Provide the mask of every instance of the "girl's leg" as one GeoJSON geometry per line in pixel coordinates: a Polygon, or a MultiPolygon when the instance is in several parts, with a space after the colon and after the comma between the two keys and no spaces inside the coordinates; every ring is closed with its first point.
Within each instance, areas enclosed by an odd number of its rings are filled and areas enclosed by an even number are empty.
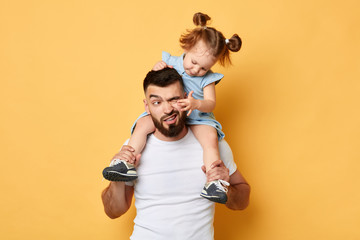
{"type": "MultiPolygon", "coordinates": [[[[133,163],[129,163],[128,160],[124,160],[119,158],[118,159],[116,154],[109,167],[108,167],[103,170],[103,174],[104,178],[110,181],[134,181],[137,177],[137,173],[133,163]]],[[[135,149],[134,154],[135,156],[142,152],[146,143],[147,135],[155,131],[155,127],[152,120],[150,115],[143,117],[138,120],[136,126],[130,139],[128,144],[135,149]]]]}
{"type": "Polygon", "coordinates": [[[147,135],[155,131],[155,127],[151,118],[150,115],[148,115],[141,118],[137,121],[136,126],[129,140],[128,145],[129,145],[135,149],[134,154],[135,156],[142,152],[145,146],[147,138],[147,135]]]}
{"type": "Polygon", "coordinates": [[[195,136],[200,143],[203,149],[203,159],[206,170],[210,169],[211,164],[217,160],[221,159],[220,158],[219,150],[218,145],[218,138],[216,129],[214,127],[207,125],[191,125],[190,127],[195,136]]]}
{"type": "MultiPolygon", "coordinates": [[[[220,155],[218,145],[218,141],[217,132],[215,128],[207,125],[192,125],[190,127],[195,136],[200,143],[203,149],[203,161],[207,172],[209,170],[212,163],[220,159],[220,155]]],[[[220,203],[225,204],[227,201],[227,189],[228,183],[220,179],[208,182],[207,182],[204,187],[200,195],[205,198],[211,201],[220,203]]]]}

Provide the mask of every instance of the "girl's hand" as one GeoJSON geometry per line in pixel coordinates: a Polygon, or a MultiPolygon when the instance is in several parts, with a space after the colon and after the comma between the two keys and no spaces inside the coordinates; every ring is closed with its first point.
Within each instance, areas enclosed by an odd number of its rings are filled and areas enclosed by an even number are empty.
{"type": "Polygon", "coordinates": [[[152,69],[152,70],[157,71],[161,70],[167,67],[172,68],[173,68],[172,66],[168,65],[163,61],[160,61],[156,63],[152,69]]]}
{"type": "Polygon", "coordinates": [[[198,109],[199,105],[199,100],[196,99],[192,97],[192,95],[194,91],[191,91],[188,95],[186,99],[181,99],[177,102],[180,107],[181,107],[181,111],[188,111],[187,116],[189,116],[194,109],[198,109]]]}

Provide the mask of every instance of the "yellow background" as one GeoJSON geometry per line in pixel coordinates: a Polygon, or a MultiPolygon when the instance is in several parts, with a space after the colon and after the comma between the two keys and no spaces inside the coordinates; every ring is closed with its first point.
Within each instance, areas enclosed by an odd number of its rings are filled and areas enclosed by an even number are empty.
{"type": "Polygon", "coordinates": [[[175,54],[182,54],[177,39],[187,28],[193,28],[192,15],[199,10],[212,16],[212,25],[222,31],[227,38],[236,32],[243,38],[243,47],[240,52],[232,54],[233,66],[226,68],[216,66],[213,70],[223,73],[225,77],[217,87],[217,105],[215,113],[223,127],[239,168],[252,186],[251,204],[247,210],[240,212],[229,211],[224,206],[216,206],[215,239],[281,240],[296,239],[360,239],[360,195],[359,190],[360,154],[359,150],[360,120],[359,108],[360,96],[360,30],[359,0],[329,1],[321,0],[269,1],[231,0],[225,1],[193,0],[179,1],[98,1],[0,0],[0,147],[0,204],[0,239],[127,239],[131,233],[135,211],[133,207],[122,219],[109,220],[103,212],[100,194],[107,182],[102,180],[101,171],[129,135],[130,125],[143,109],[142,79],[160,57],[162,49],[175,54]]]}

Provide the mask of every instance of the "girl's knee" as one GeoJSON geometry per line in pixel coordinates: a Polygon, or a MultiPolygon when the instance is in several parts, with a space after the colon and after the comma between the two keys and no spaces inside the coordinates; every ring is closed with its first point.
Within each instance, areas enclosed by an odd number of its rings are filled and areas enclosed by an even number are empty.
{"type": "Polygon", "coordinates": [[[153,122],[150,116],[150,114],[139,119],[136,124],[135,131],[139,131],[144,132],[148,134],[153,132],[155,131],[155,127],[153,122]]]}
{"type": "Polygon", "coordinates": [[[218,148],[218,139],[217,130],[214,128],[210,126],[203,126],[205,125],[199,126],[195,125],[192,129],[196,137],[200,143],[203,147],[204,148],[218,148]]]}

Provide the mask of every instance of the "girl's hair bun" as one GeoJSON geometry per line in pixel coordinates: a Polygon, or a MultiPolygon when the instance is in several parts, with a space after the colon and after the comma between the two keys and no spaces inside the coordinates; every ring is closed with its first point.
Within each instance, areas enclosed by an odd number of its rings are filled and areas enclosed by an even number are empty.
{"type": "Polygon", "coordinates": [[[212,19],[206,14],[198,12],[193,15],[193,22],[197,27],[191,30],[187,30],[187,32],[181,35],[180,40],[180,45],[184,50],[188,51],[195,46],[198,41],[202,40],[206,43],[212,55],[219,61],[220,65],[225,66],[230,63],[231,65],[230,52],[235,52],[239,51],[242,45],[242,42],[240,38],[236,33],[230,39],[226,39],[223,34],[219,31],[212,27],[207,27],[207,22],[212,19]]]}
{"type": "Polygon", "coordinates": [[[227,42],[227,47],[230,51],[235,52],[239,51],[242,45],[242,41],[240,37],[236,34],[234,34],[229,40],[228,44],[227,42]]]}
{"type": "Polygon", "coordinates": [[[202,27],[206,26],[207,21],[211,20],[211,18],[207,15],[200,12],[196,13],[195,13],[193,17],[193,21],[196,26],[200,26],[202,27]]]}

